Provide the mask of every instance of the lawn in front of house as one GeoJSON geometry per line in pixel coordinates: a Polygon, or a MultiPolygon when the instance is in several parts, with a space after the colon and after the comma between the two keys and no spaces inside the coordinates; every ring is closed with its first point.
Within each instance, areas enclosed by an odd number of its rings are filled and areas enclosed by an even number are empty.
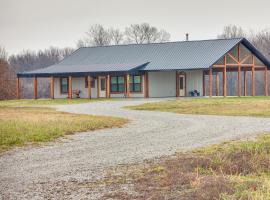
{"type": "MultiPolygon", "coordinates": [[[[47,142],[68,134],[79,132],[90,131],[98,129],[117,127],[120,127],[125,124],[127,120],[120,118],[113,117],[95,116],[79,114],[74,114],[56,111],[52,108],[40,107],[13,107],[21,103],[25,106],[33,106],[32,101],[14,101],[10,102],[6,101],[0,105],[0,152],[2,152],[16,146],[21,146],[27,144],[36,144],[40,142],[47,142]]],[[[48,103],[50,106],[50,101],[45,101],[41,103],[48,103]]],[[[39,102],[39,100],[33,102],[39,102]]]]}
{"type": "Polygon", "coordinates": [[[266,117],[270,117],[270,97],[228,97],[226,98],[183,98],[175,100],[172,100],[154,103],[147,103],[142,105],[125,107],[127,108],[137,110],[145,110],[158,111],[171,112],[185,114],[191,114],[214,115],[239,116],[247,116],[266,117]]]}
{"type": "Polygon", "coordinates": [[[229,142],[200,149],[192,152],[178,153],[174,155],[146,161],[141,164],[133,164],[115,167],[110,170],[102,181],[92,184],[87,184],[91,187],[101,184],[109,188],[107,194],[104,195],[104,199],[135,199],[139,200],[148,199],[157,199],[210,200],[214,199],[227,200],[236,200],[240,199],[259,200],[270,200],[270,135],[263,135],[254,140],[229,142]]]}

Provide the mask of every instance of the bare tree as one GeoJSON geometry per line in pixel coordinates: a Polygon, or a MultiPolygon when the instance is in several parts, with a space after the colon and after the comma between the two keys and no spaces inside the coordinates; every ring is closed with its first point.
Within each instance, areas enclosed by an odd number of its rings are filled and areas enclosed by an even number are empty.
{"type": "Polygon", "coordinates": [[[143,23],[141,24],[133,24],[126,28],[125,32],[127,40],[128,41],[126,42],[139,44],[146,43],[163,42],[171,40],[170,39],[170,34],[164,30],[158,30],[156,27],[152,26],[151,26],[147,23],[143,23]]]}
{"type": "Polygon", "coordinates": [[[6,49],[4,47],[0,46],[0,60],[5,61],[7,60],[8,55],[6,49]]]}
{"type": "Polygon", "coordinates": [[[91,26],[90,26],[89,30],[86,32],[84,38],[78,40],[77,45],[78,47],[87,46],[103,46],[108,45],[111,43],[111,39],[109,30],[105,28],[101,25],[100,24],[96,24],[91,26]]]}
{"type": "Polygon", "coordinates": [[[260,50],[269,60],[270,58],[270,29],[266,29],[261,31],[260,31],[254,34],[253,32],[250,38],[250,39],[254,46],[260,50]]]}
{"type": "Polygon", "coordinates": [[[236,38],[246,37],[247,35],[244,30],[240,27],[235,25],[228,25],[224,27],[223,31],[220,35],[216,36],[221,39],[225,39],[236,38]]]}
{"type": "Polygon", "coordinates": [[[111,43],[113,44],[117,44],[115,45],[123,43],[124,39],[124,34],[118,29],[110,28],[109,30],[109,34],[111,39],[111,43]]]}

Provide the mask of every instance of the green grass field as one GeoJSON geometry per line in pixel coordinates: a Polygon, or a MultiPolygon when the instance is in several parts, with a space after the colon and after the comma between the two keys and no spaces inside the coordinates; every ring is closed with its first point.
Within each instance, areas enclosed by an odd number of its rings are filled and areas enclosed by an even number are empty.
{"type": "Polygon", "coordinates": [[[229,97],[225,98],[184,98],[177,100],[172,100],[163,102],[153,103],[147,103],[142,105],[136,106],[131,106],[126,108],[137,110],[147,110],[156,111],[171,112],[183,114],[191,114],[214,115],[239,116],[249,116],[266,117],[270,117],[270,97],[240,97],[242,98],[234,97],[229,97]]]}
{"type": "Polygon", "coordinates": [[[120,118],[97,116],[78,114],[73,114],[55,111],[54,109],[44,107],[44,106],[48,105],[77,103],[92,102],[92,100],[26,100],[20,100],[18,101],[0,101],[0,152],[2,152],[16,146],[20,146],[28,144],[37,144],[41,142],[47,142],[68,134],[72,134],[78,132],[88,131],[105,128],[120,127],[127,122],[127,120],[120,118]],[[36,107],[42,105],[42,107],[36,107]]]}

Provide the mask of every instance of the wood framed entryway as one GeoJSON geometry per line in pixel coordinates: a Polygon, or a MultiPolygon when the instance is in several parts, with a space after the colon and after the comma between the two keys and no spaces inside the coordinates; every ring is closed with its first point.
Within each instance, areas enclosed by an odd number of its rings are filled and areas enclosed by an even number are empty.
{"type": "Polygon", "coordinates": [[[98,91],[98,97],[101,98],[106,98],[107,88],[106,77],[104,76],[99,76],[98,79],[98,89],[97,87],[98,91]]]}
{"type": "Polygon", "coordinates": [[[184,72],[176,72],[176,96],[179,97],[185,97],[186,95],[186,73],[184,72]]]}

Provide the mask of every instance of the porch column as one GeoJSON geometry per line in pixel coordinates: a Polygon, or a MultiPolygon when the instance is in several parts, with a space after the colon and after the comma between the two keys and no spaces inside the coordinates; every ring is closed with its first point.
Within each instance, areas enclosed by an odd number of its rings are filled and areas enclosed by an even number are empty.
{"type": "Polygon", "coordinates": [[[265,92],[265,96],[268,96],[268,73],[267,66],[265,67],[264,76],[264,80],[265,88],[264,86],[265,92]]]}
{"type": "Polygon", "coordinates": [[[219,72],[217,72],[216,75],[216,96],[219,96],[219,72]]]}
{"type": "Polygon", "coordinates": [[[252,60],[253,64],[252,65],[252,88],[251,86],[252,92],[251,91],[253,97],[254,95],[255,97],[255,59],[253,55],[252,56],[252,60]]]}
{"type": "Polygon", "coordinates": [[[106,88],[107,90],[106,93],[107,91],[106,96],[108,98],[110,98],[110,75],[107,75],[107,79],[106,84],[107,82],[107,87],[106,88]]]}
{"type": "Polygon", "coordinates": [[[50,96],[51,94],[51,99],[54,99],[54,78],[55,77],[51,76],[51,92],[50,96]]]}
{"type": "Polygon", "coordinates": [[[240,98],[241,94],[241,67],[242,66],[238,65],[238,95],[240,98]]]}
{"type": "Polygon", "coordinates": [[[68,86],[69,84],[68,91],[68,98],[71,99],[72,99],[72,76],[69,76],[69,82],[68,86]]]}
{"type": "Polygon", "coordinates": [[[34,99],[37,99],[37,78],[35,75],[34,80],[34,99]]]}
{"type": "Polygon", "coordinates": [[[148,98],[149,96],[149,89],[148,76],[148,72],[145,72],[144,77],[144,98],[148,98]]]}
{"type": "Polygon", "coordinates": [[[16,84],[16,95],[17,99],[20,99],[20,79],[21,78],[17,77],[16,84]]]}
{"type": "Polygon", "coordinates": [[[247,94],[246,87],[246,68],[244,68],[244,96],[248,95],[247,94]]]}
{"type": "Polygon", "coordinates": [[[129,79],[129,74],[126,74],[126,97],[129,98],[130,96],[130,92],[129,79]]]}
{"type": "Polygon", "coordinates": [[[226,77],[227,69],[226,71],[227,60],[225,55],[224,60],[224,65],[225,65],[223,69],[223,96],[226,97],[227,95],[227,89],[226,91],[227,87],[226,89],[227,83],[226,79],[228,78],[226,77]]]}
{"type": "Polygon", "coordinates": [[[213,80],[212,72],[212,68],[210,68],[209,71],[209,97],[212,97],[212,88],[213,90],[212,85],[212,78],[213,80]]]}
{"type": "Polygon", "coordinates": [[[91,99],[91,77],[89,76],[87,77],[88,85],[88,98],[91,99]]]}

